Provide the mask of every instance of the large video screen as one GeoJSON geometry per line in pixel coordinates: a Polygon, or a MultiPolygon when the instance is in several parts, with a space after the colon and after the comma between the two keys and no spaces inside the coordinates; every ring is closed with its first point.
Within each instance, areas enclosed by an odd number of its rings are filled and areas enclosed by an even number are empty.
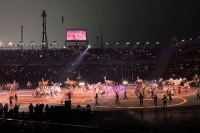
{"type": "Polygon", "coordinates": [[[86,30],[74,29],[67,29],[66,32],[66,40],[69,41],[87,41],[87,31],[86,30]]]}

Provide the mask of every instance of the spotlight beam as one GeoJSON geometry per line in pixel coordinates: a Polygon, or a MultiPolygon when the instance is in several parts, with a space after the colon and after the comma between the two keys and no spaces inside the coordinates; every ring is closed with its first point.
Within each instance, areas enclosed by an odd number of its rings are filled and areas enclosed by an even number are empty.
{"type": "Polygon", "coordinates": [[[81,53],[80,54],[77,58],[76,56],[76,58],[72,63],[72,67],[71,65],[69,69],[73,70],[71,71],[75,70],[82,60],[87,51],[88,51],[89,47],[86,48],[88,49],[86,49],[82,52],[77,50],[73,50],[81,53]],[[76,66],[73,66],[74,63],[76,66]]]}

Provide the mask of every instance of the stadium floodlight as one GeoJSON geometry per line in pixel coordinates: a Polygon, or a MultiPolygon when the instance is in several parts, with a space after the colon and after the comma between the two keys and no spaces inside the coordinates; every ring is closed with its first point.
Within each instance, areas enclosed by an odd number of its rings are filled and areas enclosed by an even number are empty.
{"type": "Polygon", "coordinates": [[[119,42],[117,40],[116,45],[119,45],[119,42]]]}
{"type": "Polygon", "coordinates": [[[34,45],[34,41],[31,41],[31,45],[34,45]]]}
{"type": "Polygon", "coordinates": [[[11,46],[13,44],[11,42],[7,42],[9,43],[7,44],[11,46]]]}
{"type": "Polygon", "coordinates": [[[31,44],[33,50],[34,41],[31,41],[31,44]]]}
{"type": "Polygon", "coordinates": [[[131,43],[128,41],[125,43],[128,45],[131,43]]]}
{"type": "Polygon", "coordinates": [[[19,41],[18,48],[19,46],[22,50],[23,46],[23,42],[21,41],[19,41]]]}
{"type": "Polygon", "coordinates": [[[140,44],[140,42],[136,42],[136,44],[140,44]]]}
{"type": "Polygon", "coordinates": [[[54,42],[52,43],[56,45],[58,43],[56,41],[52,41],[54,42]]]}
{"type": "Polygon", "coordinates": [[[123,85],[127,85],[129,83],[127,81],[123,81],[123,85]]]}
{"type": "Polygon", "coordinates": [[[149,42],[146,42],[146,44],[149,44],[149,42]]]}
{"type": "Polygon", "coordinates": [[[159,44],[159,42],[156,42],[156,44],[159,44]]]}
{"type": "Polygon", "coordinates": [[[10,46],[13,44],[10,42],[8,42],[9,49],[10,51],[10,46]]]}
{"type": "Polygon", "coordinates": [[[57,42],[55,41],[53,41],[54,48],[55,50],[55,45],[57,45],[57,42]]]}
{"type": "Polygon", "coordinates": [[[21,41],[19,41],[19,44],[22,45],[24,43],[21,41]]]}
{"type": "Polygon", "coordinates": [[[105,45],[106,49],[110,43],[108,42],[110,41],[106,41],[105,45]]]}

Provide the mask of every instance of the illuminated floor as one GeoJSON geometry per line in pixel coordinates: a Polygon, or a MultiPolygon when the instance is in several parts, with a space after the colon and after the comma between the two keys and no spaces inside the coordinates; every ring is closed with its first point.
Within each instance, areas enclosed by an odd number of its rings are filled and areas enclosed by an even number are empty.
{"type": "MultiPolygon", "coordinates": [[[[126,109],[147,108],[155,108],[154,104],[153,105],[153,100],[149,98],[151,94],[149,94],[147,98],[144,99],[144,104],[142,108],[139,104],[139,100],[133,92],[132,90],[127,90],[127,95],[129,99],[130,100],[123,100],[124,94],[123,96],[123,91],[119,91],[119,98],[121,105],[119,106],[115,104],[115,93],[113,92],[108,93],[105,95],[99,94],[99,98],[98,103],[99,101],[100,106],[95,106],[95,93],[93,90],[85,92],[82,91],[82,89],[77,89],[79,90],[74,90],[72,93],[72,98],[71,100],[72,104],[72,108],[77,108],[75,107],[79,104],[83,107],[84,107],[88,104],[92,105],[92,110],[99,110],[97,111],[106,110],[114,110],[123,109],[128,110],[126,109]]],[[[54,97],[38,98],[34,98],[33,94],[35,90],[29,90],[25,89],[19,90],[16,91],[19,97],[18,102],[15,104],[20,105],[20,112],[23,111],[27,112],[28,111],[28,107],[30,103],[33,103],[33,105],[40,103],[48,104],[50,107],[51,105],[58,106],[64,106],[64,101],[69,99],[67,93],[70,91],[62,87],[62,90],[58,97],[54,97]],[[62,105],[61,101],[63,101],[62,105]]],[[[167,107],[175,106],[179,106],[193,104],[198,104],[200,101],[198,102],[195,98],[195,93],[194,89],[191,89],[187,92],[183,92],[174,96],[173,97],[173,101],[167,105],[169,106],[167,107]],[[191,99],[189,98],[194,97],[193,99],[194,101],[189,100],[189,103],[187,98],[191,99]]],[[[157,91],[158,97],[158,104],[156,108],[161,108],[163,105],[163,101],[161,100],[164,94],[165,93],[161,90],[157,91]]],[[[7,98],[7,91],[4,91],[0,93],[0,102],[4,104],[9,102],[7,98]]],[[[12,107],[9,108],[13,108],[13,105],[12,107]]]]}

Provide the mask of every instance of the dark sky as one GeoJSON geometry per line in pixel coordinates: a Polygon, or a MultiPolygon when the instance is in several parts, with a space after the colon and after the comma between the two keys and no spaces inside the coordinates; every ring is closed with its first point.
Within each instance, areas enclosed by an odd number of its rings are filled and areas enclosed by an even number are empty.
{"type": "Polygon", "coordinates": [[[152,43],[159,41],[164,44],[168,44],[171,36],[176,35],[179,40],[185,39],[186,40],[191,37],[196,38],[200,35],[200,5],[198,0],[0,0],[0,41],[3,45],[9,41],[17,45],[21,38],[20,30],[22,25],[24,29],[24,43],[28,45],[31,41],[35,41],[35,43],[41,43],[42,39],[42,10],[46,10],[47,16],[47,35],[49,43],[56,41],[60,45],[64,44],[66,29],[87,29],[89,44],[96,44],[96,36],[101,36],[101,28],[103,28],[103,42],[109,41],[114,44],[117,40],[124,44],[127,40],[133,43],[137,41],[144,42],[148,41],[152,43]],[[61,17],[64,16],[64,23],[61,22],[61,17]]]}

